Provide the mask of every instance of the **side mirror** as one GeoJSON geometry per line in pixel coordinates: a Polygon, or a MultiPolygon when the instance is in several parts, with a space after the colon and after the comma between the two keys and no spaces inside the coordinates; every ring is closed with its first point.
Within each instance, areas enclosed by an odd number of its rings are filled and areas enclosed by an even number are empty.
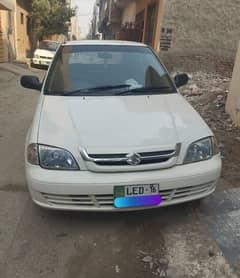
{"type": "Polygon", "coordinates": [[[181,87],[187,84],[189,80],[189,76],[187,74],[183,73],[184,74],[178,74],[174,77],[174,81],[177,88],[181,87]]]}
{"type": "Polygon", "coordinates": [[[40,91],[42,87],[42,83],[40,82],[38,77],[36,76],[24,75],[26,76],[22,76],[20,81],[22,86],[29,89],[39,90],[40,91]]]}

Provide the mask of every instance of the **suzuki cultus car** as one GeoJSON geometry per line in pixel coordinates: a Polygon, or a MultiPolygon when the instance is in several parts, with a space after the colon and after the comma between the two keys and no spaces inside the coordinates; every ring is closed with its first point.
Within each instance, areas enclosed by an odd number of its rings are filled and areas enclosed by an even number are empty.
{"type": "Polygon", "coordinates": [[[34,52],[33,58],[32,60],[32,64],[36,66],[49,66],[52,61],[56,51],[59,45],[59,43],[54,41],[44,40],[42,41],[40,41],[39,46],[34,52]]]}
{"type": "Polygon", "coordinates": [[[77,210],[116,211],[145,209],[161,207],[203,198],[214,192],[221,170],[221,159],[213,133],[201,117],[176,89],[188,83],[188,75],[179,74],[172,80],[162,63],[149,47],[139,43],[115,41],[77,41],[63,43],[58,50],[42,84],[36,76],[22,76],[21,83],[24,87],[40,91],[39,99],[34,118],[26,139],[25,162],[28,187],[33,200],[37,204],[48,209],[77,210]]]}

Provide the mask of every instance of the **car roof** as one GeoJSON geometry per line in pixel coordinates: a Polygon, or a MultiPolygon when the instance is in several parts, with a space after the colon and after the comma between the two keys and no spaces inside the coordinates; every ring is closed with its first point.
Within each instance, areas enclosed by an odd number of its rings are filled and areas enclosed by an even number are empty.
{"type": "Polygon", "coordinates": [[[62,44],[65,45],[113,45],[122,46],[120,45],[129,46],[139,46],[146,47],[148,46],[142,43],[129,41],[111,40],[81,40],[79,41],[67,41],[62,44]]]}

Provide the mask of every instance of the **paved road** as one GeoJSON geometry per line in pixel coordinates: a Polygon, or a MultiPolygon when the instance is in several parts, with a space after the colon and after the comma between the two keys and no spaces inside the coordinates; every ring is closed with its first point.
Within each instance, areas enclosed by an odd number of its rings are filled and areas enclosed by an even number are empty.
{"type": "MultiPolygon", "coordinates": [[[[32,117],[39,93],[32,91],[26,91],[19,86],[19,74],[32,73],[12,65],[1,65],[0,67],[0,278],[38,278],[42,277],[55,278],[108,278],[117,277],[146,278],[157,277],[180,278],[193,277],[206,278],[229,278],[240,277],[239,267],[240,263],[240,190],[232,188],[222,180],[220,190],[202,202],[191,203],[150,211],[126,213],[74,213],[52,212],[40,209],[31,202],[25,184],[23,160],[24,138],[32,117]]],[[[43,76],[43,72],[37,71],[38,75],[43,76]]]]}

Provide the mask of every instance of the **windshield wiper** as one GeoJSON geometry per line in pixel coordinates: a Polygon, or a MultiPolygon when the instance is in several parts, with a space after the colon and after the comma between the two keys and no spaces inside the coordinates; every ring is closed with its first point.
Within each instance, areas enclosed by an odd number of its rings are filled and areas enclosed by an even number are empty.
{"type": "Polygon", "coordinates": [[[162,90],[172,89],[172,87],[168,86],[159,86],[157,87],[143,87],[128,89],[115,94],[116,95],[121,95],[130,94],[134,92],[136,92],[138,94],[142,94],[149,93],[153,92],[158,91],[158,92],[162,90]]]}
{"type": "Polygon", "coordinates": [[[89,88],[81,89],[73,91],[63,93],[62,95],[65,96],[73,96],[80,95],[84,94],[84,95],[88,94],[92,94],[97,92],[100,91],[105,91],[114,89],[118,89],[131,87],[131,85],[127,84],[121,84],[119,85],[114,85],[102,86],[89,88]]]}

